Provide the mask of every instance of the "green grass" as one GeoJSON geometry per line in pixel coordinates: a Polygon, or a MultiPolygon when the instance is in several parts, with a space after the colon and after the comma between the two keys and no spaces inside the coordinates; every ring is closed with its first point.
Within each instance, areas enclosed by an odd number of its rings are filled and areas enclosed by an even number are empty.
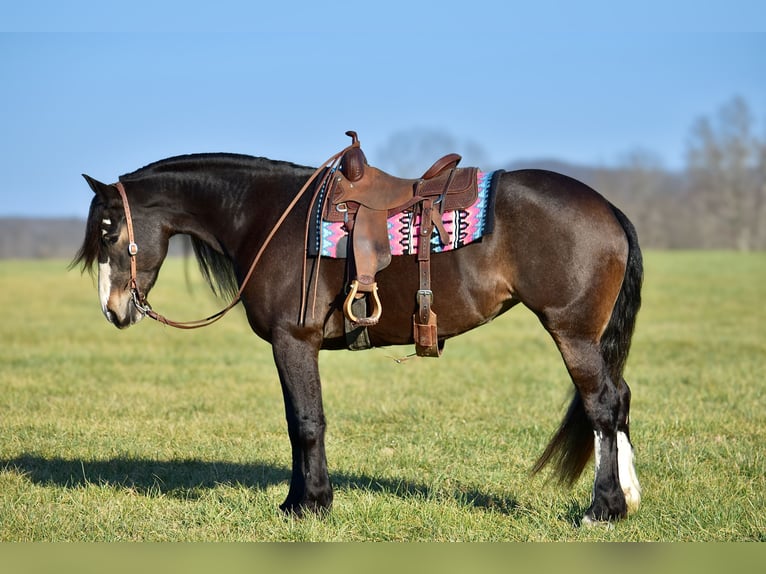
{"type": "MultiPolygon", "coordinates": [[[[532,315],[519,307],[491,324],[449,342],[442,359],[411,359],[399,365],[390,358],[411,353],[410,347],[321,354],[328,431],[327,449],[336,502],[330,515],[296,520],[278,513],[289,481],[289,449],[281,397],[269,346],[251,333],[239,310],[205,330],[182,332],[147,321],[120,333],[102,319],[92,278],[66,271],[66,261],[0,261],[0,541],[234,540],[514,540],[661,541],[766,540],[766,407],[764,369],[766,354],[766,254],[692,253],[648,253],[643,306],[626,375],[633,391],[632,431],[644,497],[640,511],[612,529],[578,529],[572,525],[589,503],[592,470],[569,491],[528,472],[564,413],[571,385],[554,345],[532,315]]],[[[157,309],[172,318],[193,320],[219,308],[195,276],[191,293],[185,284],[181,260],[167,261],[151,300],[157,309]]]]}

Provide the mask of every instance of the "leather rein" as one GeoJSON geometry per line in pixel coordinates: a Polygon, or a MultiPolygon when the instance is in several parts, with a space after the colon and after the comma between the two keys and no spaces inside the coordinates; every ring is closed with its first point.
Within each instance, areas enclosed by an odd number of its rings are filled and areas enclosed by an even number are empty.
{"type": "MultiPolygon", "coordinates": [[[[194,329],[208,326],[220,319],[239,303],[246,287],[254,272],[256,266],[274,236],[298,202],[318,176],[324,172],[324,176],[316,187],[312,205],[323,188],[328,182],[346,152],[359,144],[352,144],[329,158],[313,173],[283,212],[267,236],[254,258],[246,275],[243,280],[237,293],[231,302],[221,310],[203,319],[181,322],[172,320],[154,311],[148,303],[145,296],[140,292],[137,281],[137,270],[136,257],[139,251],[134,234],[131,212],[126,191],[122,182],[118,182],[114,184],[120,195],[125,215],[128,235],[128,252],[130,256],[130,282],[131,298],[134,305],[141,314],[169,326],[181,329],[194,329]]],[[[305,288],[302,291],[301,315],[300,322],[304,320],[305,296],[305,288]]],[[[306,260],[304,256],[303,273],[303,283],[305,287],[306,264],[306,260]]]]}

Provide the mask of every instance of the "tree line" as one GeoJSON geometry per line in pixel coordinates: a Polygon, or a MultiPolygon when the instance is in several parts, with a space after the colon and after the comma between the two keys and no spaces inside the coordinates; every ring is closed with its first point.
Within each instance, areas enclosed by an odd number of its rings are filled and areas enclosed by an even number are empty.
{"type": "MultiPolygon", "coordinates": [[[[585,182],[600,192],[623,210],[635,224],[643,247],[658,249],[703,249],[766,250],[766,138],[756,136],[756,120],[744,99],[736,96],[712,115],[698,118],[691,127],[687,145],[685,165],[681,171],[667,170],[657,156],[647,151],[632,151],[616,168],[577,166],[557,161],[515,162],[502,166],[506,169],[543,168],[561,172],[585,182]]],[[[486,155],[478,144],[458,141],[441,131],[414,130],[393,135],[378,155],[385,169],[405,177],[413,177],[439,155],[461,149],[465,165],[483,165],[481,161],[486,155]]]]}
{"type": "Polygon", "coordinates": [[[622,208],[630,216],[637,228],[642,244],[647,247],[665,249],[720,249],[748,251],[766,249],[766,140],[756,134],[756,121],[746,102],[738,97],[723,105],[714,116],[698,118],[691,128],[687,146],[685,168],[679,173],[668,172],[648,153],[634,153],[620,169],[597,171],[592,184],[622,208]]]}

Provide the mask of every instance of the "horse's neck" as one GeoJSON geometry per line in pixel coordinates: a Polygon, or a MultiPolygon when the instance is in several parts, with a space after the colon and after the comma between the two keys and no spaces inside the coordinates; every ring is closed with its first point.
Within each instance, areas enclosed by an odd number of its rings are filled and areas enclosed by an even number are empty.
{"type": "Polygon", "coordinates": [[[154,204],[161,215],[163,223],[169,231],[170,235],[183,234],[198,238],[217,250],[223,252],[231,250],[229,238],[237,202],[236,198],[225,195],[220,186],[214,184],[204,187],[198,184],[180,181],[178,182],[164,183],[158,187],[162,189],[161,196],[146,197],[147,204],[154,204]]]}
{"type": "Polygon", "coordinates": [[[163,203],[167,211],[166,220],[170,224],[172,234],[186,234],[196,237],[222,252],[234,254],[245,239],[267,233],[264,229],[268,222],[278,218],[281,202],[287,203],[292,197],[290,191],[293,186],[296,192],[308,176],[299,171],[277,178],[267,170],[255,169],[240,181],[232,183],[231,178],[217,178],[213,172],[203,185],[197,182],[188,183],[180,182],[174,185],[163,185],[163,203]]]}

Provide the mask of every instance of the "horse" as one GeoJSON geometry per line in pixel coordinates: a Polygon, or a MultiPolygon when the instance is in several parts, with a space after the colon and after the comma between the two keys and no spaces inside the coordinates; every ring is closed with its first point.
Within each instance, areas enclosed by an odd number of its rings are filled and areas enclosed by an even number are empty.
{"type": "MultiPolygon", "coordinates": [[[[318,364],[319,350],[347,350],[343,310],[349,268],[343,259],[306,258],[306,220],[313,198],[302,190],[316,186],[318,169],[285,161],[227,153],[183,155],[160,160],[105,184],[83,174],[93,192],[83,242],[71,264],[91,273],[97,267],[98,295],[105,318],[121,330],[154,313],[145,298],[155,284],[172,235],[188,235],[203,275],[215,294],[242,302],[251,331],[271,344],[280,382],[292,455],[291,480],[281,510],[298,516],[329,511],[334,498],[325,453],[326,424],[318,364]]],[[[636,230],[621,210],[583,182],[548,170],[498,171],[494,189],[494,229],[480,240],[455,250],[431,255],[432,307],[439,312],[438,343],[491,321],[520,303],[532,311],[557,345],[575,389],[561,423],[532,469],[535,474],[547,466],[563,485],[574,485],[591,458],[596,460],[591,502],[581,520],[584,525],[611,523],[638,509],[641,497],[629,427],[631,392],[623,374],[641,301],[643,266],[636,230]]],[[[369,344],[374,347],[413,344],[412,319],[418,285],[417,257],[400,255],[378,274],[379,298],[387,305],[378,323],[368,328],[369,344]]]]}

